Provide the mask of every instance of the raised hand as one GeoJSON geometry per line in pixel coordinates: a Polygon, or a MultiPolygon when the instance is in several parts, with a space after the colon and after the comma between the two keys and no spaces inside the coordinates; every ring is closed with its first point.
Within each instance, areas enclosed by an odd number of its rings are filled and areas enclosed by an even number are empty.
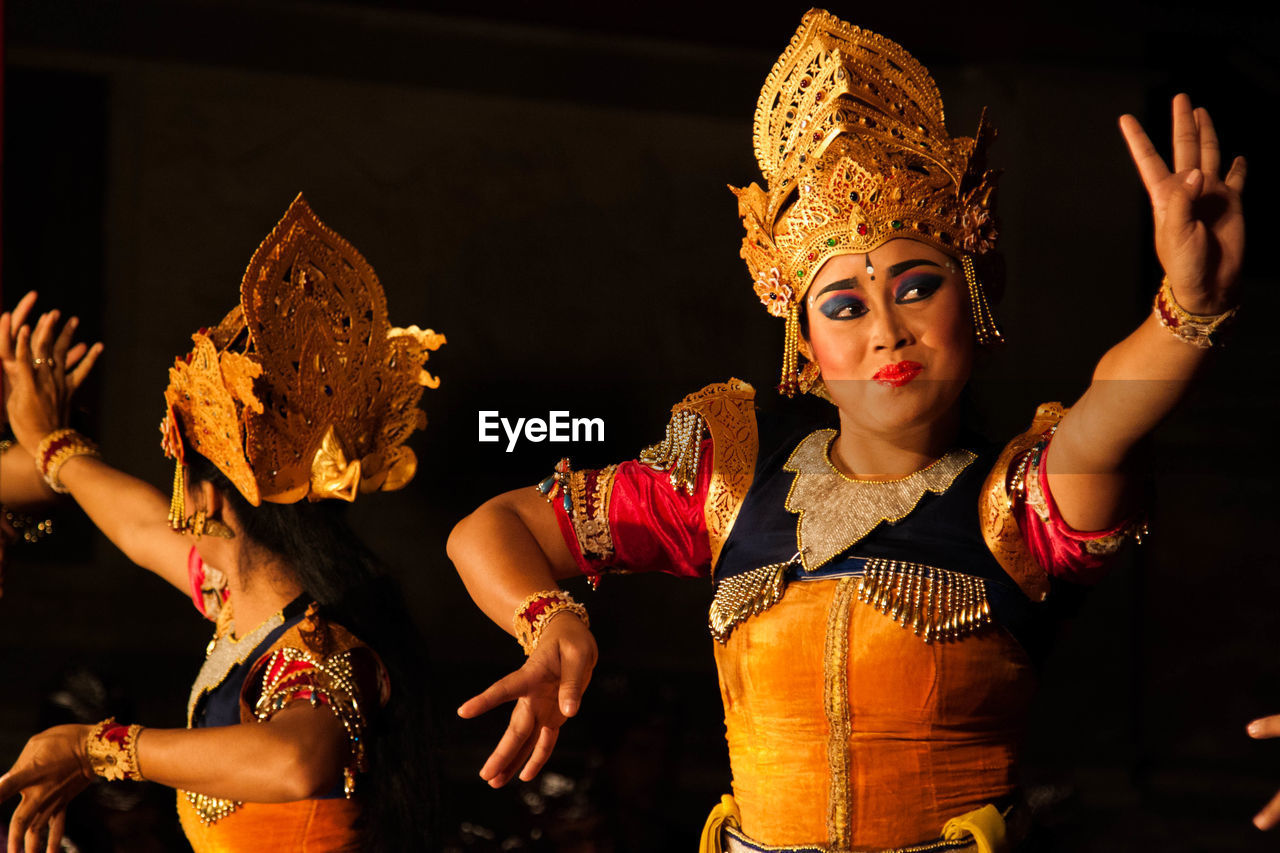
{"type": "Polygon", "coordinates": [[[505,785],[518,774],[522,781],[532,780],[547,762],[557,740],[559,729],[568,718],[576,714],[597,659],[596,643],[588,628],[575,616],[565,613],[554,618],[542,629],[537,648],[521,668],[496,682],[482,693],[464,703],[458,710],[459,717],[473,718],[509,701],[515,701],[509,724],[501,740],[480,771],[480,776],[495,788],[505,785]]]}
{"type": "Polygon", "coordinates": [[[61,849],[61,841],[65,827],[65,810],[70,800],[86,787],[93,778],[84,749],[84,742],[91,727],[84,725],[64,725],[49,729],[34,736],[29,740],[13,766],[0,779],[0,803],[20,793],[22,798],[11,818],[8,834],[7,853],[53,853],[61,849]]]}
{"type": "Polygon", "coordinates": [[[24,297],[12,313],[0,314],[0,363],[4,371],[5,406],[15,437],[30,452],[34,452],[42,438],[50,432],[66,425],[72,396],[88,375],[102,350],[102,343],[89,347],[82,343],[72,345],[79,318],[71,317],[55,335],[61,315],[57,310],[42,314],[33,330],[25,323],[35,301],[35,292],[30,292],[24,297]]]}
{"type": "Polygon", "coordinates": [[[1244,220],[1241,202],[1247,168],[1243,157],[1235,157],[1225,178],[1220,177],[1221,157],[1219,142],[1207,110],[1193,107],[1188,96],[1180,93],[1173,100],[1172,171],[1166,164],[1136,118],[1131,115],[1121,116],[1120,127],[1150,198],[1153,210],[1156,250],[1179,305],[1195,314],[1218,314],[1237,304],[1232,291],[1241,268],[1244,246],[1244,220]]]}

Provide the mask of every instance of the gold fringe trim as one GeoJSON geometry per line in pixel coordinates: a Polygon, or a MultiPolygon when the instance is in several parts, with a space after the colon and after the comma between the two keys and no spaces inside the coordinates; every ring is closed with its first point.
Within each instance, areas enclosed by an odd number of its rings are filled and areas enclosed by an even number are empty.
{"type": "Polygon", "coordinates": [[[713,638],[722,645],[726,643],[736,627],[747,619],[765,611],[781,600],[785,589],[785,572],[792,562],[769,565],[726,578],[717,583],[709,613],[708,624],[713,638]]]}
{"type": "Polygon", "coordinates": [[[673,411],[663,441],[644,449],[638,457],[641,462],[656,469],[668,471],[673,488],[684,489],[689,495],[694,493],[698,476],[702,438],[706,423],[697,412],[688,410],[673,411]]]}
{"type": "Polygon", "coordinates": [[[892,560],[874,559],[868,561],[863,575],[859,578],[857,593],[859,600],[874,607],[927,642],[954,640],[971,634],[991,621],[991,612],[983,580],[978,577],[919,564],[892,560]]]}

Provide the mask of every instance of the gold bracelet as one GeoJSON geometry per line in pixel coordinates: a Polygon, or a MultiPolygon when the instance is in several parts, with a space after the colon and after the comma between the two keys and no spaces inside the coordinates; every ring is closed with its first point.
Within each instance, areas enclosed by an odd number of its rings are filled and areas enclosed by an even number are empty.
{"type": "Polygon", "coordinates": [[[1218,314],[1195,314],[1187,311],[1177,303],[1167,276],[1166,275],[1154,300],[1153,309],[1161,324],[1181,340],[1199,348],[1207,349],[1221,343],[1220,331],[1234,318],[1238,310],[1238,306],[1218,314]]]}
{"type": "Polygon", "coordinates": [[[536,650],[540,635],[549,621],[561,612],[568,611],[581,619],[584,625],[589,627],[589,619],[585,607],[574,600],[566,591],[556,589],[537,592],[527,597],[516,610],[514,617],[514,625],[516,637],[527,656],[536,650]]]}
{"type": "Polygon", "coordinates": [[[111,781],[125,780],[136,781],[142,780],[137,753],[138,736],[144,727],[136,724],[128,726],[117,723],[113,717],[94,725],[86,737],[85,748],[91,770],[95,774],[111,781]]]}
{"type": "Polygon", "coordinates": [[[100,451],[94,442],[72,429],[59,429],[48,434],[41,441],[35,454],[36,463],[43,478],[56,493],[64,494],[69,491],[58,478],[58,473],[63,465],[73,457],[84,455],[100,458],[100,451]]]}

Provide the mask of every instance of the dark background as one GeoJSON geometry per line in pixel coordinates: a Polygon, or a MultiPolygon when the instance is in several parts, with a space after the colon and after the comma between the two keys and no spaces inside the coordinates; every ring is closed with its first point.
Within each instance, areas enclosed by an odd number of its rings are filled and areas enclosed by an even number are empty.
{"type": "MultiPolygon", "coordinates": [[[[362,499],[353,509],[359,528],[400,577],[432,652],[447,835],[465,849],[686,850],[729,778],[706,619],[707,586],[661,578],[614,579],[595,594],[573,587],[590,608],[602,655],[593,685],[541,783],[491,793],[475,775],[503,721],[456,722],[450,709],[522,660],[516,644],[473,609],[443,552],[450,526],[489,495],[539,480],[562,454],[585,466],[623,459],[660,437],[669,405],[703,384],[735,375],[753,382],[771,406],[783,329],[759,308],[737,251],[741,232],[726,184],[758,180],[749,141],[758,88],[806,7],[678,4],[466,3],[194,2],[8,2],[5,9],[3,305],[36,286],[45,305],[79,313],[85,335],[108,345],[78,415],[113,463],[168,488],[157,428],[167,364],[234,303],[243,265],[298,191],[372,262],[386,288],[393,322],[435,327],[451,341],[429,363],[444,384],[423,398],[431,424],[414,440],[420,475],[403,493],[362,499]],[[604,443],[566,446],[479,444],[476,413],[485,408],[512,419],[561,410],[606,420],[604,443]]],[[[1274,14],[1223,5],[1073,4],[1034,13],[1021,5],[907,3],[834,5],[833,13],[901,42],[935,73],[955,135],[971,132],[984,104],[1001,134],[992,159],[1005,170],[1000,208],[1010,287],[998,311],[1011,344],[984,365],[973,385],[992,437],[1021,431],[1038,402],[1078,396],[1100,354],[1141,320],[1159,281],[1145,197],[1115,125],[1121,112],[1136,113],[1167,152],[1169,97],[1182,90],[1212,111],[1226,150],[1252,158],[1247,199],[1251,245],[1239,328],[1189,403],[1153,441],[1152,539],[1098,589],[1048,665],[1027,751],[1029,785],[1057,806],[1048,817],[1061,850],[1249,851],[1276,848],[1248,819],[1280,786],[1280,744],[1249,741],[1245,722],[1280,710],[1277,599],[1274,292],[1275,109],[1280,97],[1274,14]]],[[[99,672],[138,722],[177,726],[209,629],[177,593],[127,562],[70,509],[56,537],[16,555],[0,607],[0,765],[43,723],[41,700],[76,666],[99,672]]],[[[175,845],[168,795],[146,795],[131,821],[114,819],[120,850],[175,845]]]]}

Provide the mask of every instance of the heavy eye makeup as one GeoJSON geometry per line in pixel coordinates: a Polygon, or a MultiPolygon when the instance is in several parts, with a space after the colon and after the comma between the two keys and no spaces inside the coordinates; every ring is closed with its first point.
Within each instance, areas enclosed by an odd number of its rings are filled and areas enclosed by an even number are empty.
{"type": "Polygon", "coordinates": [[[945,280],[943,276],[929,273],[918,273],[905,277],[896,287],[894,293],[895,301],[900,304],[906,304],[926,299],[935,293],[945,280]]]}
{"type": "Polygon", "coordinates": [[[819,309],[828,319],[837,320],[853,319],[862,316],[868,312],[865,303],[850,291],[835,293],[820,305],[819,309]]]}

